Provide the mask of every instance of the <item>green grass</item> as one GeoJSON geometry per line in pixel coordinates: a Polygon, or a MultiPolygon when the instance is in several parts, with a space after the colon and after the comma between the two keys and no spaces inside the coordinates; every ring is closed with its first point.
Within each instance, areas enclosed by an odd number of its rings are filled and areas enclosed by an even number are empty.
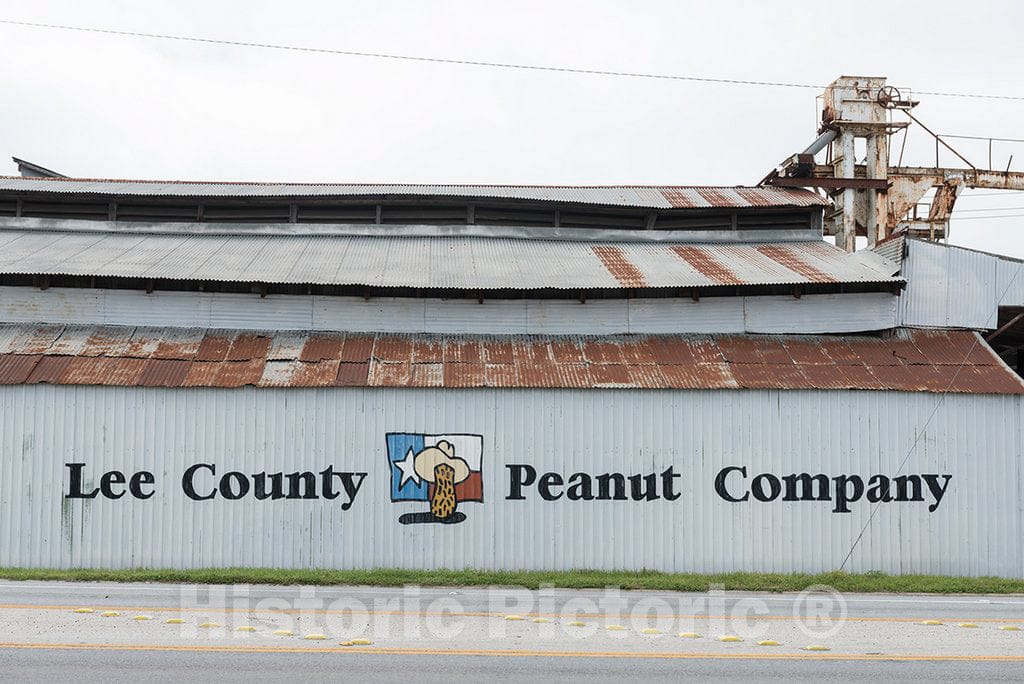
{"type": "Polygon", "coordinates": [[[814,585],[826,585],[844,592],[982,593],[1024,593],[1024,580],[993,577],[950,577],[923,575],[887,575],[876,572],[853,574],[838,572],[815,574],[773,574],[755,573],[693,574],[664,573],[649,571],[631,572],[579,571],[518,571],[442,570],[432,571],[385,569],[365,570],[295,570],[248,568],[219,568],[187,570],[143,569],[120,570],[78,569],[55,570],[14,568],[0,568],[0,580],[59,580],[84,581],[279,584],[400,586],[406,584],[429,586],[474,586],[507,585],[535,588],[546,586],[569,588],[595,588],[614,586],[632,590],[667,590],[704,592],[714,587],[732,590],[782,592],[799,591],[814,585]]]}

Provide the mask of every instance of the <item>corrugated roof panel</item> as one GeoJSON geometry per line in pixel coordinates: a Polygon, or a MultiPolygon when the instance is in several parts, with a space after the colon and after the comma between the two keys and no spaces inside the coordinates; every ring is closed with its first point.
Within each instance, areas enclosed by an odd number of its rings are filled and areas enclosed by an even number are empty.
{"type": "Polygon", "coordinates": [[[826,205],[827,201],[813,192],[798,188],[673,186],[593,186],[366,184],[318,183],[226,182],[164,181],[84,179],[49,179],[0,176],[0,191],[123,196],[184,197],[286,197],[290,198],[369,197],[446,197],[520,200],[660,209],[710,206],[728,208],[763,206],[809,207],[826,205]],[[708,198],[701,202],[689,198],[693,194],[708,198]]]}
{"type": "Polygon", "coordinates": [[[791,389],[805,388],[809,383],[800,366],[791,363],[787,364],[777,363],[731,363],[730,368],[731,374],[739,387],[750,389],[770,389],[774,388],[791,389]]]}
{"type": "Polygon", "coordinates": [[[271,387],[379,386],[398,387],[577,387],[841,389],[992,393],[1024,393],[1024,382],[1001,362],[974,332],[901,331],[890,337],[729,335],[692,336],[564,337],[532,336],[501,340],[480,337],[431,335],[323,336],[313,338],[299,351],[293,335],[285,344],[276,344],[277,334],[227,330],[181,331],[153,328],[74,326],[54,330],[52,326],[0,325],[0,336],[9,352],[0,356],[0,381],[7,383],[106,384],[132,386],[271,387]],[[78,342],[102,337],[104,354],[78,342]],[[302,358],[269,359],[287,348],[286,356],[302,358]],[[172,345],[175,358],[160,358],[172,345]]]}
{"type": "Polygon", "coordinates": [[[26,382],[31,374],[36,365],[43,356],[37,355],[0,354],[0,384],[22,384],[26,382]]]}
{"type": "Polygon", "coordinates": [[[370,386],[395,387],[404,387],[409,385],[411,381],[411,363],[407,361],[406,362],[390,363],[374,363],[370,366],[368,383],[370,386]]]}
{"type": "Polygon", "coordinates": [[[559,239],[425,236],[414,237],[342,235],[324,236],[252,235],[222,236],[199,234],[149,235],[126,249],[120,237],[68,232],[49,234],[45,250],[33,241],[24,242],[24,252],[15,243],[0,260],[0,273],[99,276],[186,280],[485,290],[506,289],[608,289],[651,287],[707,287],[723,285],[796,285],[808,283],[902,283],[884,260],[865,261],[821,241],[768,245],[746,244],[685,244],[620,241],[600,243],[559,239]],[[89,258],[82,260],[83,245],[89,246],[89,258]],[[104,259],[97,255],[100,249],[109,249],[104,259]]]}
{"type": "Polygon", "coordinates": [[[262,358],[245,361],[225,361],[215,364],[219,367],[212,386],[229,388],[247,385],[257,385],[262,378],[265,362],[262,358]]]}
{"type": "MultiPolygon", "coordinates": [[[[334,385],[337,378],[340,361],[335,360],[323,360],[313,363],[299,362],[290,380],[291,386],[314,387],[324,387],[334,385]]],[[[264,370],[264,378],[267,376],[264,370]]]]}
{"type": "Polygon", "coordinates": [[[730,365],[723,363],[702,363],[693,365],[662,365],[661,370],[669,387],[677,389],[725,388],[734,388],[738,386],[730,371],[730,365]]]}
{"type": "Polygon", "coordinates": [[[308,338],[301,352],[299,359],[306,362],[317,362],[323,360],[340,360],[345,342],[344,336],[338,335],[315,335],[308,338]]]}
{"type": "Polygon", "coordinates": [[[138,386],[155,387],[179,387],[184,383],[192,362],[187,360],[151,358],[146,361],[137,382],[138,386]]]}
{"type": "Polygon", "coordinates": [[[444,368],[442,363],[412,363],[409,386],[414,387],[442,387],[444,383],[444,368]]]}
{"type": "Polygon", "coordinates": [[[0,333],[0,353],[41,354],[45,354],[51,346],[63,333],[65,328],[61,325],[39,325],[35,326],[16,326],[0,328],[5,333],[0,333]]]}
{"type": "Polygon", "coordinates": [[[369,362],[343,362],[339,364],[337,376],[335,380],[335,386],[358,386],[362,387],[367,386],[369,379],[369,362]]]}
{"type": "Polygon", "coordinates": [[[204,339],[204,331],[199,329],[166,328],[159,332],[156,348],[152,353],[152,358],[158,359],[177,360],[192,359],[197,353],[204,339]]]}
{"type": "Polygon", "coordinates": [[[57,384],[74,357],[64,356],[43,356],[34,367],[25,382],[27,384],[35,384],[40,383],[57,384]]]}

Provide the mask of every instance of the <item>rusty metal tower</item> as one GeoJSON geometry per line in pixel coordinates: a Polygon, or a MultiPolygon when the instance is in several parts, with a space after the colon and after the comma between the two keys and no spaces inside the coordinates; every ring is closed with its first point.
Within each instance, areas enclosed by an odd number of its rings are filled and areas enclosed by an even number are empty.
{"type": "Polygon", "coordinates": [[[818,138],[802,152],[791,156],[762,180],[762,184],[790,187],[822,188],[831,196],[835,208],[825,219],[825,234],[835,236],[836,244],[848,251],[856,250],[856,236],[865,236],[870,247],[892,235],[902,233],[929,239],[941,239],[948,235],[949,219],[958,195],[965,188],[1024,190],[1024,172],[978,168],[912,114],[917,102],[903,96],[882,77],[842,76],[827,87],[822,96],[821,125],[818,138]],[[936,163],[933,167],[902,167],[902,151],[897,166],[890,163],[891,137],[913,125],[917,126],[935,139],[936,163]],[[952,168],[939,166],[938,151],[940,146],[952,152],[965,166],[952,168]],[[932,187],[936,190],[926,217],[917,215],[917,204],[932,187]],[[857,139],[865,140],[865,152],[862,164],[856,162],[857,139]],[[827,152],[824,164],[818,164],[814,156],[823,151],[827,152]]]}

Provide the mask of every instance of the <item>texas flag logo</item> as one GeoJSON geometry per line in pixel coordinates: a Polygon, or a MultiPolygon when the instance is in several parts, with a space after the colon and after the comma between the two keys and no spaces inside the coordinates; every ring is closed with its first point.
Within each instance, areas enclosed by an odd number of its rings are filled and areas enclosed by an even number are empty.
{"type": "Polygon", "coordinates": [[[458,510],[459,503],[483,501],[482,459],[483,439],[482,435],[462,434],[447,434],[433,435],[414,433],[386,433],[387,454],[391,475],[391,502],[429,502],[429,511],[403,514],[398,518],[401,524],[430,523],[453,524],[466,520],[465,513],[458,510]]]}

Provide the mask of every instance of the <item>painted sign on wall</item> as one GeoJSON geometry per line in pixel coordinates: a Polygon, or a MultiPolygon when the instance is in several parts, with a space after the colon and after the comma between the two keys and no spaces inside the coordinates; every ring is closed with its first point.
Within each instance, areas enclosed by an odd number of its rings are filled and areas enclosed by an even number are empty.
{"type": "Polygon", "coordinates": [[[1017,397],[949,396],[936,411],[932,395],[836,392],[689,392],[589,391],[225,390],[13,386],[0,389],[0,561],[11,566],[171,567],[242,566],[326,567],[639,568],[686,571],[814,571],[836,569],[850,553],[846,569],[1024,576],[1021,552],[1020,469],[1015,438],[995,442],[991,435],[1020,419],[1017,397]],[[828,408],[839,401],[851,415],[873,415],[863,434],[837,426],[828,408]],[[900,402],[892,420],[877,403],[900,402]],[[949,553],[970,538],[971,553],[949,553]]]}

